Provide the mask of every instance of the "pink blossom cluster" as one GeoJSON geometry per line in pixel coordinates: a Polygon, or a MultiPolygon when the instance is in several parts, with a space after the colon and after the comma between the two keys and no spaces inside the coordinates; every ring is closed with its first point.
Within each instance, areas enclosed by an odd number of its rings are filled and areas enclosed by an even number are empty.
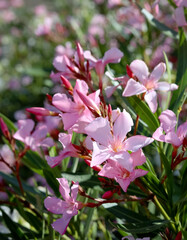
{"type": "MultiPolygon", "coordinates": [[[[39,108],[35,107],[27,109],[28,112],[36,115],[36,118],[39,122],[35,127],[34,120],[28,119],[18,121],[18,129],[13,138],[24,142],[27,148],[40,153],[42,148],[44,151],[48,165],[52,168],[60,164],[66,157],[76,157],[84,159],[85,163],[98,173],[98,176],[104,177],[111,180],[115,183],[113,192],[109,191],[104,194],[102,198],[109,198],[116,192],[120,193],[120,187],[125,193],[129,185],[138,178],[143,176],[148,173],[140,167],[146,162],[146,157],[143,152],[142,148],[150,144],[155,140],[170,143],[178,147],[184,144],[187,131],[187,127],[186,123],[180,126],[175,133],[176,118],[175,114],[169,110],[163,111],[159,118],[161,124],[151,137],[136,134],[137,127],[130,115],[125,109],[112,109],[111,105],[106,103],[103,88],[103,79],[106,65],[110,63],[119,63],[124,54],[117,48],[112,48],[105,53],[103,58],[97,59],[93,56],[90,51],[84,51],[79,43],[77,43],[77,48],[72,58],[72,54],[66,54],[65,48],[60,47],[61,53],[56,55],[53,63],[56,69],[56,73],[52,73],[52,78],[62,82],[65,93],[57,93],[52,96],[48,96],[48,103],[45,104],[45,108],[39,108]],[[58,139],[62,146],[57,155],[52,157],[45,150],[49,147],[55,145],[52,132],[61,123],[65,132],[59,132],[58,139]],[[79,145],[72,143],[72,137],[73,133],[82,134],[84,139],[79,145]],[[92,78],[91,71],[96,71],[98,90],[95,86],[92,78]],[[74,85],[69,81],[73,79],[74,85]],[[131,132],[134,125],[134,133],[131,132]]],[[[177,89],[177,85],[159,81],[162,77],[166,69],[165,63],[160,62],[150,74],[146,64],[141,60],[134,60],[127,68],[127,75],[117,78],[113,78],[123,89],[123,97],[138,95],[142,101],[146,102],[153,113],[157,112],[157,91],[172,91],[177,89]]],[[[67,179],[59,178],[60,192],[64,200],[53,197],[46,198],[44,203],[46,208],[53,213],[64,215],[51,225],[59,234],[64,234],[71,218],[77,214],[79,209],[86,206],[91,207],[99,206],[103,202],[84,204],[76,200],[78,192],[85,197],[84,191],[78,186],[78,182],[74,183],[70,189],[67,179]]],[[[117,89],[113,86],[110,90],[110,96],[117,89]]],[[[8,136],[6,128],[3,124],[4,131],[8,136]]]]}

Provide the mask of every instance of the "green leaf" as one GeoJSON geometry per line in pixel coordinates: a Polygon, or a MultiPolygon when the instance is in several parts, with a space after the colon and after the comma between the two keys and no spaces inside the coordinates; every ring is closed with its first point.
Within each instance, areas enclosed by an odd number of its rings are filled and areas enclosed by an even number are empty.
{"type": "Polygon", "coordinates": [[[112,223],[112,225],[118,229],[120,229],[126,232],[133,233],[152,233],[156,231],[156,232],[160,232],[161,230],[162,229],[166,227],[167,224],[168,226],[169,221],[167,220],[158,220],[154,221],[148,220],[150,221],[146,221],[139,223],[134,223],[128,224],[130,223],[124,224],[116,224],[112,223]]]}
{"type": "Polygon", "coordinates": [[[174,111],[176,113],[182,105],[184,102],[187,96],[186,90],[187,86],[187,60],[186,56],[187,50],[187,40],[184,32],[181,28],[180,33],[180,35],[178,53],[178,61],[177,72],[176,83],[179,87],[178,90],[174,91],[173,94],[170,105],[170,109],[174,111]]]}
{"type": "Polygon", "coordinates": [[[78,181],[80,185],[88,187],[93,187],[97,185],[100,185],[100,182],[96,176],[89,174],[81,174],[77,173],[73,174],[67,173],[63,173],[60,175],[70,181],[76,181],[74,182],[78,181]]]}
{"type": "Polygon", "coordinates": [[[141,120],[142,120],[148,125],[149,129],[153,132],[159,127],[159,123],[158,120],[145,103],[136,96],[134,96],[126,98],[127,100],[133,108],[138,115],[140,116],[141,120]]]}
{"type": "Polygon", "coordinates": [[[165,25],[154,18],[154,17],[151,13],[146,10],[147,9],[142,8],[138,5],[141,10],[142,13],[146,18],[150,24],[154,27],[158,29],[164,34],[169,37],[177,39],[179,38],[178,33],[165,25]]]}
{"type": "Polygon", "coordinates": [[[130,210],[124,207],[119,206],[116,204],[103,204],[103,207],[108,211],[112,213],[112,214],[118,218],[123,219],[125,219],[127,222],[132,223],[136,223],[148,220],[147,217],[143,216],[141,216],[141,215],[130,210]]]}
{"type": "Polygon", "coordinates": [[[13,222],[9,216],[1,209],[3,216],[4,221],[9,230],[11,231],[11,236],[12,234],[13,239],[20,240],[28,240],[28,239],[25,235],[24,233],[20,228],[17,223],[13,222]]]}
{"type": "Polygon", "coordinates": [[[55,176],[55,174],[50,170],[44,169],[43,171],[43,175],[44,175],[46,180],[49,185],[53,190],[56,196],[58,197],[60,196],[59,189],[59,184],[56,178],[59,176],[55,176]]]}
{"type": "Polygon", "coordinates": [[[167,193],[166,193],[164,188],[162,184],[160,182],[158,178],[154,175],[153,174],[152,172],[148,172],[145,176],[141,177],[142,182],[143,182],[145,187],[150,190],[156,195],[157,195],[157,197],[161,198],[166,204],[168,200],[168,198],[167,193]]]}

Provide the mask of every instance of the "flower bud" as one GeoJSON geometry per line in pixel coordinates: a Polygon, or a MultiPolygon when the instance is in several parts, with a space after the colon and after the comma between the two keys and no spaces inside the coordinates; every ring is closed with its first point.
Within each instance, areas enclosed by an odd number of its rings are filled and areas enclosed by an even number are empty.
{"type": "Polygon", "coordinates": [[[5,137],[5,138],[10,139],[10,133],[7,126],[3,120],[4,119],[0,118],[0,125],[2,132],[5,137]]]}
{"type": "Polygon", "coordinates": [[[85,95],[80,92],[81,91],[76,90],[77,93],[80,98],[90,111],[94,114],[96,113],[97,115],[101,116],[101,113],[97,105],[92,99],[85,95]]]}
{"type": "Polygon", "coordinates": [[[62,81],[63,84],[67,90],[72,91],[73,91],[73,88],[71,84],[68,79],[66,79],[62,74],[60,77],[62,81]]]}
{"type": "Polygon", "coordinates": [[[102,195],[103,200],[104,199],[108,199],[112,197],[114,193],[115,192],[113,192],[110,190],[106,192],[102,195]]]}

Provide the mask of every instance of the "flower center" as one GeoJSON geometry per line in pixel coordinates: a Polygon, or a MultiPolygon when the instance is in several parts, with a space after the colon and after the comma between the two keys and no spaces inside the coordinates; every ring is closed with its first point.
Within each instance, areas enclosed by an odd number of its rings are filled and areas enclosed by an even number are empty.
{"type": "Polygon", "coordinates": [[[124,178],[128,178],[130,176],[130,172],[128,170],[124,169],[123,170],[122,177],[124,178]]]}

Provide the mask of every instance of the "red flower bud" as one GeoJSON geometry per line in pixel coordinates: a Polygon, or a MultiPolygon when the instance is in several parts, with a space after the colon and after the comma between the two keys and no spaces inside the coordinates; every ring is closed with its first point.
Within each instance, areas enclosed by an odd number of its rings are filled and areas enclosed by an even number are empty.
{"type": "Polygon", "coordinates": [[[130,68],[128,64],[126,66],[126,70],[128,75],[130,78],[134,78],[134,75],[130,68]]]}
{"type": "Polygon", "coordinates": [[[110,190],[106,192],[102,195],[103,200],[104,199],[108,199],[112,197],[114,193],[115,192],[113,192],[110,190]]]}
{"type": "Polygon", "coordinates": [[[8,139],[10,139],[10,133],[7,126],[3,120],[4,119],[0,118],[0,125],[3,135],[8,139]]]}

